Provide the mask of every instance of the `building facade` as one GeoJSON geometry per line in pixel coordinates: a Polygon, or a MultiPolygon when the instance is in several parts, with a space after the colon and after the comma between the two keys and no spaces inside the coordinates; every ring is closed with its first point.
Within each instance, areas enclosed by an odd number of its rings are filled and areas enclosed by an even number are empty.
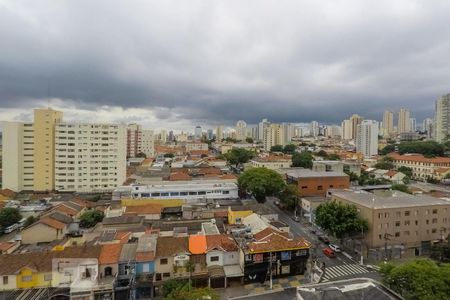
{"type": "Polygon", "coordinates": [[[356,150],[364,155],[364,157],[369,157],[378,154],[378,122],[371,120],[365,120],[358,124],[357,127],[356,146],[356,150]]]}
{"type": "Polygon", "coordinates": [[[56,136],[55,147],[56,151],[55,160],[55,188],[59,191],[74,191],[81,192],[104,191],[111,191],[123,184],[126,178],[126,130],[124,125],[100,124],[81,124],[61,123],[56,125],[56,136]]]}
{"type": "Polygon", "coordinates": [[[435,139],[437,142],[441,142],[445,140],[449,136],[450,132],[450,93],[442,96],[436,101],[435,110],[435,139]]]}
{"type": "Polygon", "coordinates": [[[412,131],[411,130],[410,125],[410,114],[409,110],[402,108],[401,108],[398,114],[398,126],[397,126],[399,134],[412,131]]]}
{"type": "Polygon", "coordinates": [[[383,116],[383,121],[382,126],[383,132],[382,132],[385,137],[390,135],[394,133],[394,115],[392,111],[384,111],[383,116]]]}

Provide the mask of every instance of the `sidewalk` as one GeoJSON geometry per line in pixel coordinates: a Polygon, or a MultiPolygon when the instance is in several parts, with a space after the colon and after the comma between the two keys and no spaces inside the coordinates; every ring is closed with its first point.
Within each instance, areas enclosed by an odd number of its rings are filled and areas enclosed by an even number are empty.
{"type": "MultiPolygon", "coordinates": [[[[305,276],[303,275],[295,275],[297,276],[293,276],[282,278],[273,279],[273,290],[278,290],[291,287],[297,287],[301,285],[303,283],[305,283],[305,276]]],[[[249,284],[245,285],[245,289],[249,292],[249,294],[259,293],[270,290],[270,282],[267,280],[264,284],[258,283],[249,284]]]]}

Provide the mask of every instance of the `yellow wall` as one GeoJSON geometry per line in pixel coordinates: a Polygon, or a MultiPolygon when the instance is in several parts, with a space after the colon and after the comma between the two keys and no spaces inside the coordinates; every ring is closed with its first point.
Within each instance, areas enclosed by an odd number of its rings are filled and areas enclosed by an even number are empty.
{"type": "Polygon", "coordinates": [[[184,200],[178,199],[152,199],[148,198],[150,199],[121,199],[121,205],[124,206],[139,206],[149,204],[158,204],[163,206],[164,207],[174,207],[183,205],[185,203],[184,200]]]}
{"type": "Polygon", "coordinates": [[[243,218],[248,216],[252,214],[254,212],[250,210],[242,211],[232,211],[230,207],[228,209],[228,223],[231,224],[236,224],[236,219],[239,218],[243,218]]]}
{"type": "Polygon", "coordinates": [[[45,279],[45,275],[49,275],[53,273],[51,272],[45,272],[41,273],[35,272],[31,269],[27,268],[23,268],[17,275],[16,280],[17,288],[26,288],[45,287],[49,286],[53,283],[52,282],[51,280],[47,281],[45,279]],[[30,281],[23,281],[23,277],[25,277],[26,276],[32,276],[32,280],[30,281]]]}
{"type": "Polygon", "coordinates": [[[55,151],[54,147],[55,133],[55,124],[60,122],[62,119],[62,112],[57,111],[50,109],[36,109],[34,112],[34,190],[39,191],[54,190],[54,163],[55,151]]]}

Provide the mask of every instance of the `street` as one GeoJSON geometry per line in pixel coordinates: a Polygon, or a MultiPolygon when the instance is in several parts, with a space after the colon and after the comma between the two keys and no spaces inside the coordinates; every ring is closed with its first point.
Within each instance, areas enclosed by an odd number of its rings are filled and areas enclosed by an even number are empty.
{"type": "Polygon", "coordinates": [[[336,258],[330,258],[324,255],[322,251],[327,245],[318,240],[318,236],[310,232],[310,226],[306,226],[299,222],[293,221],[293,213],[281,209],[273,203],[278,199],[269,196],[265,204],[272,212],[278,214],[279,221],[281,221],[289,225],[291,233],[296,237],[302,237],[312,243],[311,253],[321,262],[325,262],[326,270],[325,281],[336,279],[352,278],[359,277],[368,277],[376,279],[379,279],[378,273],[376,273],[360,265],[357,261],[350,259],[341,253],[336,253],[336,258]]]}

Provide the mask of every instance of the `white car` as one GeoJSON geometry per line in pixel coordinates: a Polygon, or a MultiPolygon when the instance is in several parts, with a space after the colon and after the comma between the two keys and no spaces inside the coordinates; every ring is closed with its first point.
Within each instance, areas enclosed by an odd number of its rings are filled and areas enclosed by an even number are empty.
{"type": "Polygon", "coordinates": [[[330,244],[327,246],[333,250],[333,251],[337,252],[341,252],[341,251],[340,247],[334,244],[330,244]]]}

